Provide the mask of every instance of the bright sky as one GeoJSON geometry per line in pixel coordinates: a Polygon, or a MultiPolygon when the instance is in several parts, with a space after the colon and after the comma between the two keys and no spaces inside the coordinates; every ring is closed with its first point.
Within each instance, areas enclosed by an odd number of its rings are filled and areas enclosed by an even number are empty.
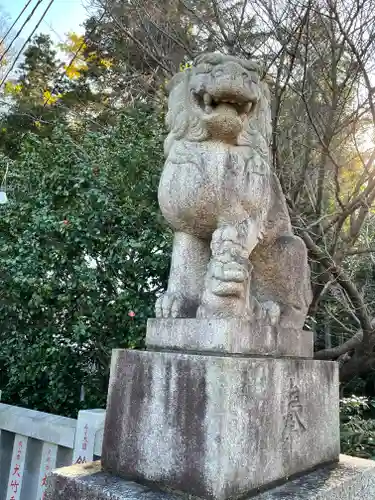
{"type": "MultiPolygon", "coordinates": [[[[65,38],[64,35],[70,31],[83,32],[81,25],[88,15],[83,3],[84,0],[54,0],[54,1],[44,20],[41,24],[38,31],[49,34],[56,42],[60,42],[65,38]]],[[[10,25],[15,20],[26,3],[26,0],[0,0],[0,10],[8,14],[10,25]]],[[[49,3],[49,0],[43,0],[22,33],[22,38],[24,42],[36,24],[49,3]]],[[[15,27],[16,32],[36,4],[38,0],[33,0],[15,27]]]]}

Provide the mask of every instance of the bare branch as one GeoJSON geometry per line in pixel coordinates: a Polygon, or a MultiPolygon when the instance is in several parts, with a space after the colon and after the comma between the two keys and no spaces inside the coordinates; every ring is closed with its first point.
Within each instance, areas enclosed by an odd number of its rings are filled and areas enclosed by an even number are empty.
{"type": "Polygon", "coordinates": [[[367,345],[372,344],[375,340],[371,338],[372,330],[371,320],[364,302],[354,283],[350,279],[342,268],[335,263],[330,256],[326,255],[314,242],[305,230],[302,234],[303,239],[308,249],[333,276],[340,285],[347,293],[354,307],[355,312],[359,319],[364,333],[363,342],[367,345]]]}
{"type": "Polygon", "coordinates": [[[318,351],[314,353],[314,359],[325,360],[334,360],[346,353],[353,350],[359,346],[363,339],[363,333],[360,329],[356,334],[343,344],[339,346],[331,348],[318,351]]]}

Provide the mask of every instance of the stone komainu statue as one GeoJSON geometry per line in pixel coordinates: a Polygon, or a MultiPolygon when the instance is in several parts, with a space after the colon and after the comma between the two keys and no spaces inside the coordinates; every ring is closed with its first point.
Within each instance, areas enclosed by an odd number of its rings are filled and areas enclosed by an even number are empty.
{"type": "Polygon", "coordinates": [[[206,318],[235,316],[265,318],[272,324],[292,328],[302,328],[311,299],[310,276],[305,245],[301,239],[293,234],[286,204],[279,182],[271,169],[269,144],[271,135],[270,96],[267,84],[260,79],[259,69],[254,62],[214,53],[199,56],[193,67],[174,76],[169,84],[169,107],[166,120],[169,130],[165,143],[166,161],[159,185],[159,202],[163,215],[175,231],[171,267],[167,291],[156,302],[156,317],[191,317],[206,318]]]}

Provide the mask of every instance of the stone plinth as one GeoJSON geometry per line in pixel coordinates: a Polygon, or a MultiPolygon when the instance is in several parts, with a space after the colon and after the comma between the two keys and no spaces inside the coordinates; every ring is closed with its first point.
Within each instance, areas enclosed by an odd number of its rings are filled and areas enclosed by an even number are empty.
{"type": "Polygon", "coordinates": [[[211,319],[148,319],[146,341],[148,348],[165,349],[172,349],[185,351],[208,352],[230,354],[298,357],[313,358],[313,332],[267,325],[264,321],[239,318],[211,319]]]}
{"type": "MultiPolygon", "coordinates": [[[[278,500],[282,499],[295,500],[373,500],[375,496],[375,462],[341,455],[339,463],[333,466],[322,468],[291,481],[281,486],[260,494],[255,494],[252,500],[278,500]]],[[[49,485],[46,500],[181,500],[180,496],[156,490],[152,490],[148,487],[113,476],[101,470],[100,461],[92,464],[78,465],[64,468],[54,472],[48,481],[49,485]]]]}
{"type": "Polygon", "coordinates": [[[262,486],[325,463],[337,461],[339,456],[338,376],[336,363],[302,359],[185,354],[177,352],[163,352],[115,350],[113,354],[103,446],[102,461],[105,470],[115,475],[140,482],[149,482],[204,498],[222,500],[250,493],[262,486]]]}

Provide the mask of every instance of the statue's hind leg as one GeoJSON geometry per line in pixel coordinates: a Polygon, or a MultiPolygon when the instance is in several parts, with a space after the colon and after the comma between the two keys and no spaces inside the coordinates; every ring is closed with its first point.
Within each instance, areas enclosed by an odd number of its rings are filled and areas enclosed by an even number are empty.
{"type": "Polygon", "coordinates": [[[246,220],[237,224],[224,224],[213,233],[211,244],[211,258],[207,270],[201,304],[197,312],[197,317],[220,317],[239,316],[246,317],[251,314],[251,306],[249,298],[249,290],[251,269],[249,259],[249,254],[258,242],[259,228],[257,223],[252,220],[246,220]]]}
{"type": "Polygon", "coordinates": [[[291,235],[284,235],[279,237],[270,245],[259,245],[251,255],[252,269],[252,295],[254,294],[259,304],[277,304],[280,309],[280,317],[279,322],[282,327],[302,329],[309,306],[311,302],[310,272],[307,260],[307,251],[303,242],[299,237],[291,235]]]}

